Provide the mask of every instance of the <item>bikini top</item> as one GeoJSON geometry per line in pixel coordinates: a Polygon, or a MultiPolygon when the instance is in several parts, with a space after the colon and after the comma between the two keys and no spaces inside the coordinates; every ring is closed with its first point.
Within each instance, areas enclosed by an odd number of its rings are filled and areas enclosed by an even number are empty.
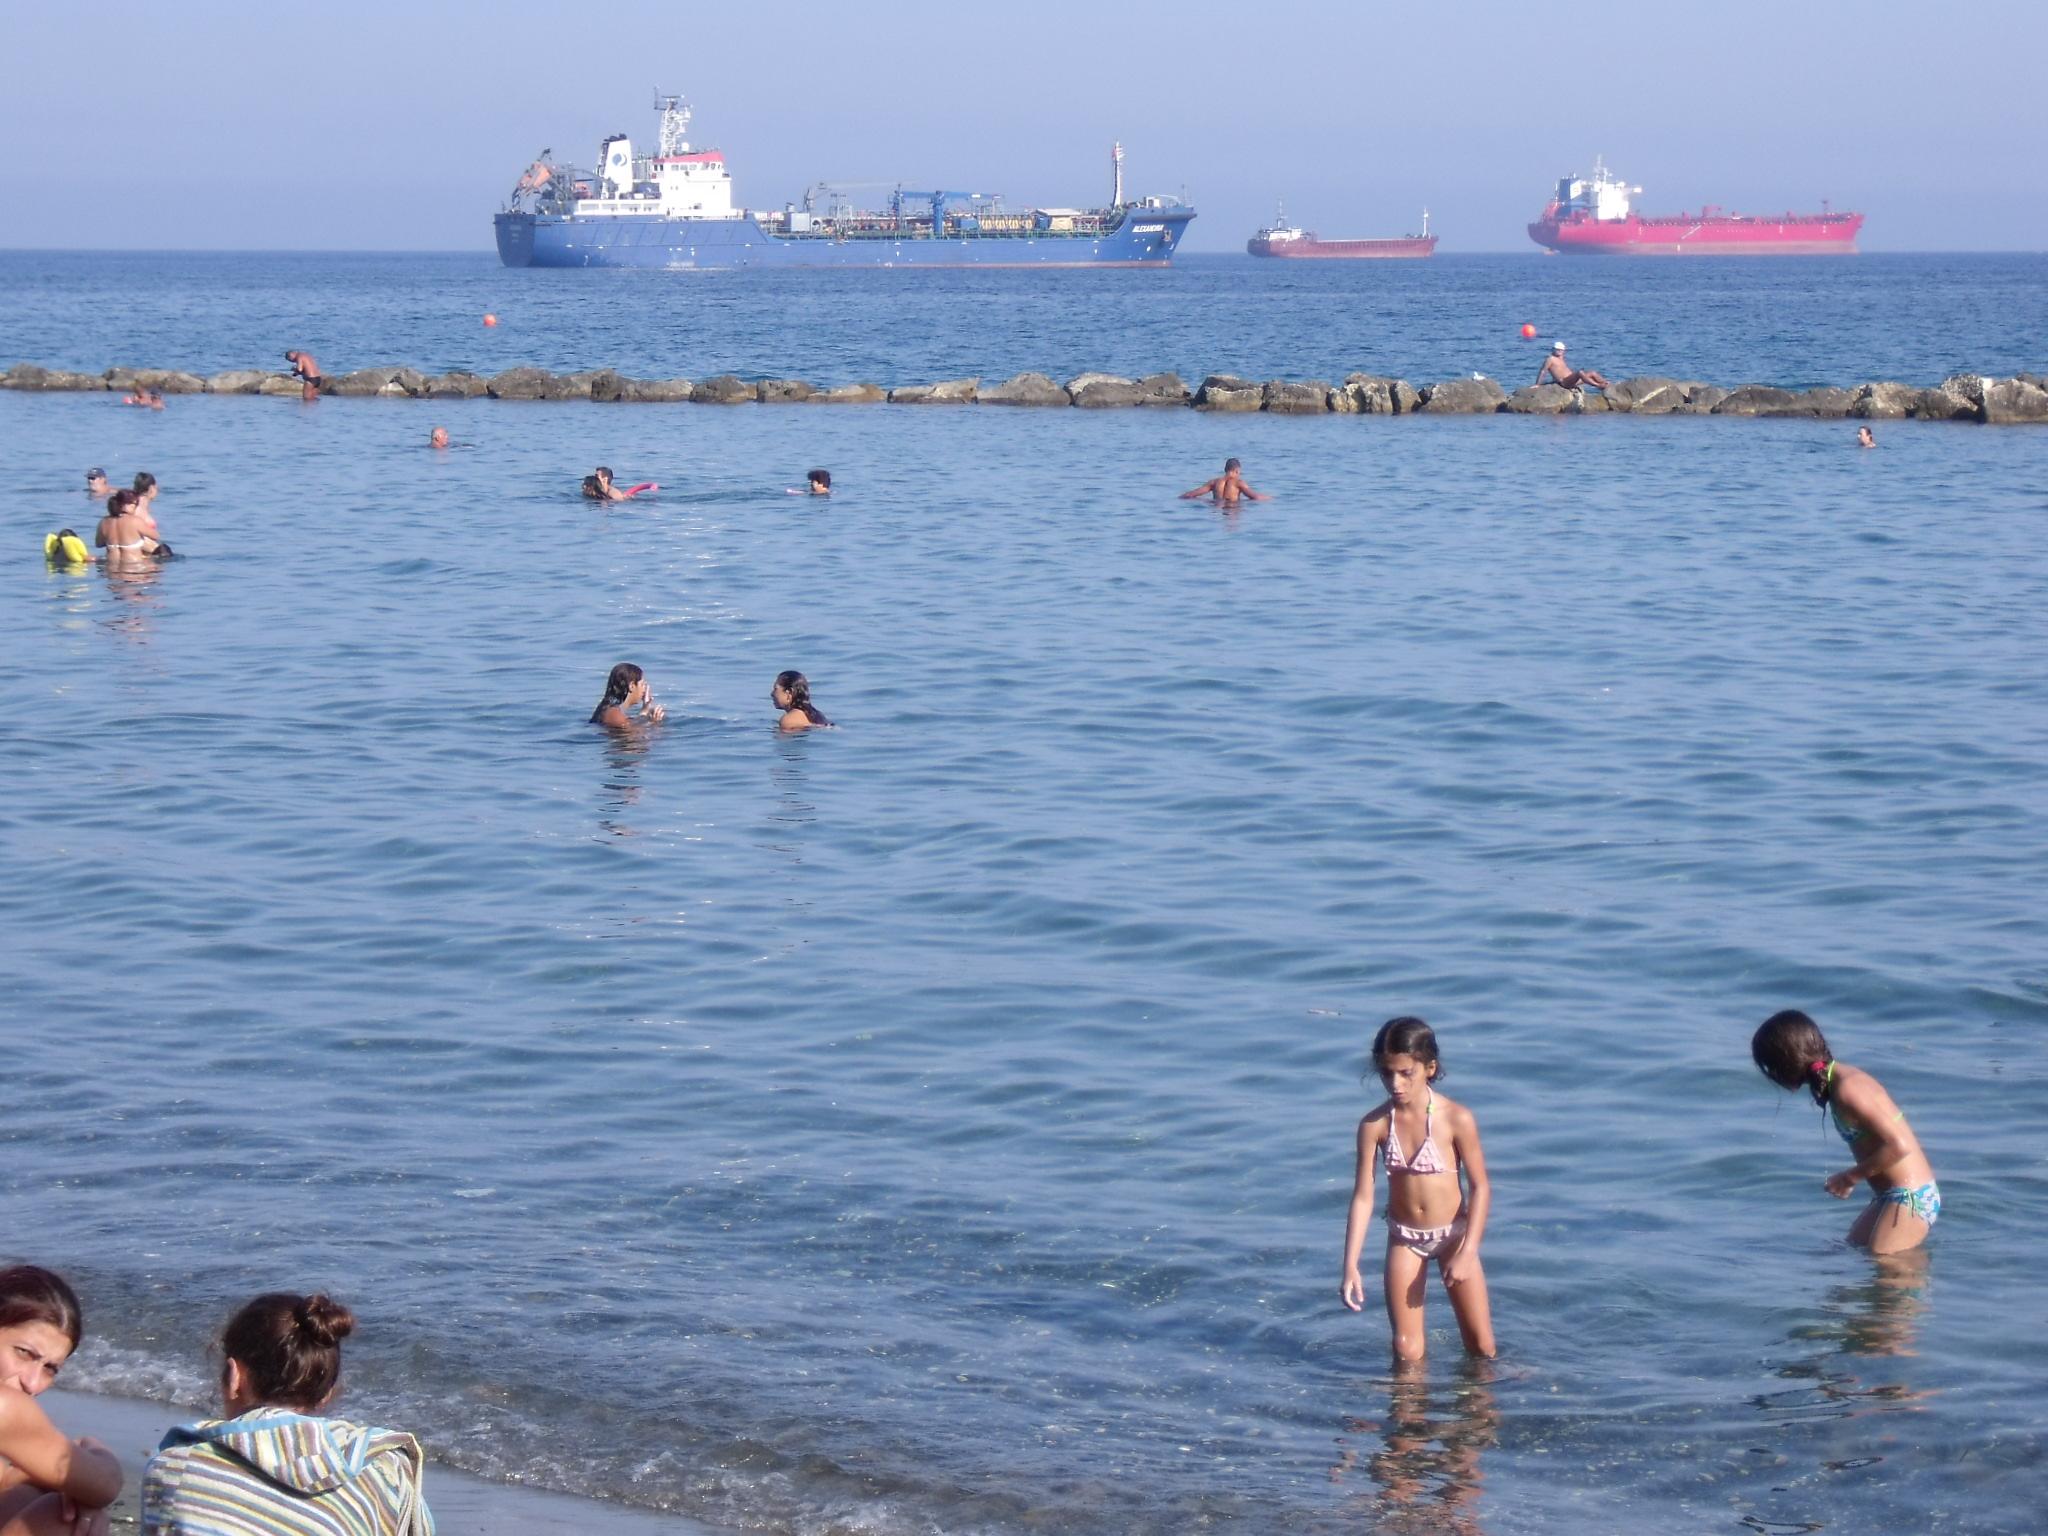
{"type": "MultiPolygon", "coordinates": [[[[1844,1142],[1853,1147],[1858,1141],[1872,1133],[1870,1127],[1852,1126],[1844,1121],[1830,1095],[1827,1106],[1834,1129],[1844,1142]]],[[[1834,1072],[1835,1063],[1829,1061],[1822,1085],[1824,1093],[1831,1088],[1834,1072]]],[[[1904,1112],[1901,1108],[1892,1118],[1893,1123],[1904,1118],[1904,1112]]]]}
{"type": "Polygon", "coordinates": [[[1431,1092],[1425,1107],[1425,1135],[1413,1159],[1405,1157],[1401,1148],[1396,1127],[1396,1115],[1390,1111],[1388,1131],[1381,1151],[1384,1165],[1389,1174],[1396,1171],[1419,1175],[1444,1173],[1451,1171],[1443,1161],[1433,1137],[1434,1096],[1431,1092]]]}

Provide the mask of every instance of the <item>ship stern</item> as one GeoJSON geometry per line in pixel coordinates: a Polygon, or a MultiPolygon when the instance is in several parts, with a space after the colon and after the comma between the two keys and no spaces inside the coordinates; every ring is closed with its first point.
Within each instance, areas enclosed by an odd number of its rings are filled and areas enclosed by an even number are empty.
{"type": "Polygon", "coordinates": [[[501,262],[506,267],[527,267],[533,265],[535,216],[520,212],[500,212],[494,218],[496,240],[501,262]]]}

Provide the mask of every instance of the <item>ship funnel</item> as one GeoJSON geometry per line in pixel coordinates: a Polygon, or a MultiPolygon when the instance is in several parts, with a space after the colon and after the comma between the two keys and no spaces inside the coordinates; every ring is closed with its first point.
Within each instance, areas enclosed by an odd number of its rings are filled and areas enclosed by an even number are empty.
{"type": "Polygon", "coordinates": [[[1113,142],[1112,153],[1113,187],[1112,207],[1121,207],[1124,202],[1124,190],[1123,169],[1124,153],[1120,141],[1113,142]]]}

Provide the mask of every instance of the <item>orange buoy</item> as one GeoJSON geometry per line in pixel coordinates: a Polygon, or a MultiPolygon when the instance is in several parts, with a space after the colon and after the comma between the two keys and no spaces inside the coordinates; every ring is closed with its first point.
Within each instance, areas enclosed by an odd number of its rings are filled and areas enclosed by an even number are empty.
{"type": "Polygon", "coordinates": [[[1534,339],[1538,333],[1535,325],[1528,323],[1524,323],[1520,328],[1523,339],[1534,339]]]}
{"type": "MultiPolygon", "coordinates": [[[[494,313],[486,313],[483,317],[483,324],[487,327],[495,327],[498,323],[498,319],[494,313]]],[[[1525,329],[1529,334],[1533,334],[1533,329],[1525,327],[1525,329]]]]}

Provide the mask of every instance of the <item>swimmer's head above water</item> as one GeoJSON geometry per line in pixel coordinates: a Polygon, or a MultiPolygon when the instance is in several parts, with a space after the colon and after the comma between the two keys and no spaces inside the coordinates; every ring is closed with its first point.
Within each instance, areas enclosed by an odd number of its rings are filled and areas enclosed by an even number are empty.
{"type": "Polygon", "coordinates": [[[430,436],[430,446],[437,449],[449,447],[449,435],[446,428],[441,426],[437,426],[432,429],[430,436]]]}
{"type": "Polygon", "coordinates": [[[603,697],[591,716],[591,722],[612,726],[631,724],[630,710],[638,706],[643,720],[658,721],[665,716],[661,706],[654,702],[643,669],[635,663],[622,662],[615,665],[609,673],[603,697]]]}
{"type": "Polygon", "coordinates": [[[830,494],[832,488],[830,470],[818,468],[807,472],[807,481],[808,491],[812,494],[830,494]]]}
{"type": "Polygon", "coordinates": [[[783,712],[780,724],[783,729],[803,729],[813,726],[828,726],[832,722],[811,702],[809,682],[802,673],[792,669],[779,673],[771,686],[771,703],[783,712]]]}
{"type": "Polygon", "coordinates": [[[97,466],[86,471],[85,476],[86,488],[89,495],[100,496],[108,493],[109,488],[105,471],[97,466]]]}

